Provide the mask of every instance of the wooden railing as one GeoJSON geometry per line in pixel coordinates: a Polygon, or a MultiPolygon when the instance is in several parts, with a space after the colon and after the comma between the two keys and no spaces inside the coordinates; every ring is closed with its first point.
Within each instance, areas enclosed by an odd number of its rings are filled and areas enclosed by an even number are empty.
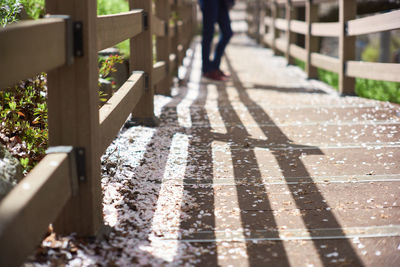
{"type": "Polygon", "coordinates": [[[96,16],[97,5],[95,0],[46,0],[46,11],[51,14],[64,14],[34,21],[22,22],[0,29],[0,88],[11,86],[20,80],[29,78],[41,72],[47,72],[48,85],[49,153],[0,203],[0,266],[19,266],[39,243],[49,224],[53,222],[57,232],[64,233],[75,232],[84,236],[93,236],[99,233],[103,226],[101,185],[100,184],[100,156],[116,136],[130,114],[136,121],[151,122],[155,120],[153,110],[153,97],[155,91],[169,95],[173,76],[182,60],[189,45],[195,28],[195,3],[189,0],[129,0],[131,11],[114,15],[96,16]],[[130,66],[131,76],[113,96],[99,110],[98,83],[98,51],[116,44],[130,38],[130,66]],[[156,35],[157,63],[153,64],[153,35],[156,35]],[[178,19],[172,19],[173,10],[177,13],[178,19]]]}
{"type": "Polygon", "coordinates": [[[363,78],[388,81],[400,82],[400,64],[363,62],[355,60],[355,36],[385,31],[400,29],[400,10],[389,11],[385,13],[357,19],[357,0],[270,0],[266,1],[256,0],[248,0],[247,12],[248,32],[251,37],[256,38],[259,42],[269,46],[277,54],[281,53],[285,55],[289,64],[294,64],[294,57],[305,62],[305,68],[308,78],[317,78],[317,67],[339,74],[339,91],[343,94],[355,95],[355,78],[363,78]],[[319,4],[325,2],[338,2],[339,8],[339,22],[319,22],[318,12],[319,4]],[[319,37],[337,37],[339,41],[339,57],[337,58],[321,54],[319,50],[319,37]],[[305,7],[305,21],[297,20],[295,10],[299,7],[305,7]],[[305,48],[296,45],[296,34],[304,35],[305,43],[305,48]],[[285,32],[285,38],[279,38],[279,32],[285,32]],[[283,12],[284,18],[279,17],[283,12]]]}

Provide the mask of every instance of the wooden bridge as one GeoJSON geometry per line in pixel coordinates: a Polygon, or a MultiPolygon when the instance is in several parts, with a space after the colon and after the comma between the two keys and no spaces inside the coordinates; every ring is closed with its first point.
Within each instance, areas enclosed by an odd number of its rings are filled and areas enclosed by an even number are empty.
{"type": "MultiPolygon", "coordinates": [[[[84,28],[82,35],[83,55],[64,53],[67,47],[54,45],[54,56],[43,65],[4,74],[5,64],[1,63],[1,84],[14,81],[14,75],[24,79],[41,70],[49,71],[49,120],[52,151],[0,204],[0,266],[15,266],[22,263],[40,241],[49,223],[55,222],[56,232],[67,235],[74,231],[82,236],[104,235],[103,221],[111,228],[105,240],[92,243],[74,240],[74,253],[69,245],[44,256],[50,259],[64,250],[71,256],[66,260],[77,265],[103,264],[111,266],[193,266],[395,266],[400,264],[400,190],[399,147],[400,107],[394,104],[341,95],[323,83],[312,79],[318,66],[339,72],[341,93],[351,94],[354,89],[354,76],[399,81],[399,64],[355,62],[350,47],[363,22],[355,19],[354,1],[339,1],[342,19],[337,23],[326,25],[316,22],[315,11],[319,1],[265,1],[272,6],[254,9],[261,1],[240,2],[232,12],[235,35],[226,51],[222,69],[232,72],[232,79],[225,83],[215,83],[201,78],[201,50],[199,38],[192,39],[194,4],[189,1],[156,1],[156,14],[152,15],[151,0],[131,1],[132,12],[96,18],[94,1],[47,1],[49,12],[70,15],[76,23],[67,18],[51,18],[1,31],[0,51],[11,51],[20,33],[41,45],[53,42],[48,39],[37,40],[43,26],[64,42],[69,24],[84,28]],[[131,69],[136,71],[99,112],[97,105],[97,83],[95,69],[97,51],[131,37],[131,69]],[[324,33],[326,27],[334,28],[343,50],[339,59],[328,58],[315,51],[313,35],[324,33]],[[291,5],[307,5],[307,20],[302,22],[292,19],[291,5]],[[137,126],[119,131],[130,112],[135,122],[151,124],[158,118],[158,127],[137,126]],[[306,47],[295,46],[292,34],[279,36],[278,31],[301,32],[305,35],[306,47]],[[173,71],[183,61],[179,74],[183,80],[169,92],[173,71]],[[306,73],[288,64],[294,56],[306,61],[306,73]],[[157,63],[153,64],[152,34],[157,36],[157,63]],[[170,26],[170,8],[181,13],[179,20],[170,26]],[[259,31],[266,23],[272,28],[272,36],[259,31]],[[279,18],[279,8],[285,5],[287,18],[279,18]],[[253,10],[270,10],[272,15],[264,17],[253,10]],[[249,36],[271,45],[272,49],[264,48],[249,36]],[[100,187],[100,156],[102,152],[103,179],[100,187]],[[249,33],[242,31],[245,15],[249,26],[249,33]],[[115,30],[121,24],[134,26],[115,30]],[[103,190],[103,212],[101,206],[101,186],[103,190]],[[171,96],[153,95],[155,91],[171,96]],[[38,31],[29,37],[32,28],[38,31]],[[275,54],[283,52],[286,58],[275,54]],[[362,71],[371,68],[377,72],[362,71]]],[[[392,21],[375,27],[374,31],[399,29],[398,12],[384,14],[392,21]]]]}

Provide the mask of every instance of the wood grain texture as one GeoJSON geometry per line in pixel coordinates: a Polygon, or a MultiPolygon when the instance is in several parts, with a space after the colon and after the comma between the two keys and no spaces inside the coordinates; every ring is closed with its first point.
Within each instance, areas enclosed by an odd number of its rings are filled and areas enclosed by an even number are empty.
{"type": "Polygon", "coordinates": [[[97,17],[97,50],[102,50],[115,45],[127,39],[135,36],[142,32],[143,28],[143,18],[142,20],[143,12],[140,10],[134,10],[122,13],[114,15],[106,15],[97,17]]]}
{"type": "Polygon", "coordinates": [[[305,62],[307,59],[307,51],[305,49],[294,44],[291,44],[290,47],[290,52],[291,56],[299,59],[305,62]]]}
{"type": "Polygon", "coordinates": [[[311,56],[311,64],[316,67],[317,67],[334,72],[339,72],[340,68],[340,60],[337,58],[332,57],[324,55],[317,53],[312,53],[311,56]]]}
{"type": "Polygon", "coordinates": [[[71,16],[73,20],[81,21],[83,25],[83,57],[75,58],[74,64],[62,67],[48,73],[48,95],[49,139],[50,146],[67,145],[82,147],[86,149],[86,171],[87,181],[80,184],[79,194],[70,200],[55,223],[55,230],[59,233],[69,233],[74,232],[82,236],[95,236],[103,225],[102,206],[102,196],[100,182],[100,155],[98,105],[99,101],[98,94],[98,84],[97,33],[96,24],[97,16],[96,12],[97,8],[96,1],[90,0],[47,0],[46,5],[46,11],[52,14],[66,14],[71,16]]]}
{"type": "Polygon", "coordinates": [[[156,85],[161,82],[161,81],[167,77],[167,73],[166,62],[164,61],[158,61],[160,62],[156,62],[153,66],[153,84],[156,85]]]}
{"type": "Polygon", "coordinates": [[[54,221],[71,195],[71,185],[70,170],[68,154],[64,153],[47,155],[0,203],[0,247],[1,253],[0,262],[0,266],[20,266],[40,242],[47,230],[50,223],[54,221]]]}
{"type": "Polygon", "coordinates": [[[311,63],[311,54],[315,52],[319,52],[319,41],[317,37],[311,35],[311,28],[313,23],[318,21],[318,5],[313,2],[315,1],[308,0],[306,3],[306,24],[308,29],[307,33],[305,37],[305,47],[307,52],[307,56],[305,64],[305,72],[307,73],[307,77],[310,78],[317,78],[318,75],[317,68],[313,67],[311,63]]]}
{"type": "Polygon", "coordinates": [[[35,75],[41,72],[46,72],[66,64],[66,24],[63,19],[55,18],[47,18],[34,21],[27,21],[16,23],[0,29],[0,88],[5,88],[13,85],[21,80],[31,78],[35,75]]]}
{"type": "Polygon", "coordinates": [[[326,23],[312,23],[311,29],[311,33],[313,36],[328,37],[338,37],[340,33],[340,24],[337,22],[330,22],[326,23]]]}
{"type": "Polygon", "coordinates": [[[297,20],[292,20],[290,23],[290,27],[291,31],[297,33],[306,35],[307,33],[308,35],[308,28],[306,22],[297,20]]]}
{"type": "Polygon", "coordinates": [[[153,44],[151,28],[152,29],[152,0],[130,0],[129,5],[131,9],[143,9],[143,11],[147,13],[148,21],[148,29],[144,31],[140,34],[130,39],[130,47],[131,51],[130,56],[130,65],[131,71],[144,71],[148,78],[148,88],[146,88],[140,100],[133,110],[132,115],[134,119],[143,120],[150,120],[154,118],[154,104],[153,100],[154,96],[154,92],[152,76],[153,66],[153,44]]]}
{"type": "Polygon", "coordinates": [[[389,81],[396,82],[400,82],[400,64],[384,63],[378,63],[355,61],[348,61],[347,64],[346,75],[351,77],[362,78],[377,80],[389,81]]]}
{"type": "Polygon", "coordinates": [[[396,10],[389,12],[385,13],[358,19],[348,21],[348,27],[347,36],[353,36],[357,35],[368,34],[378,32],[391,30],[400,29],[400,10],[396,10]]]}
{"type": "MultiPolygon", "coordinates": [[[[157,18],[158,17],[167,23],[168,23],[168,31],[162,36],[158,36],[156,39],[156,45],[157,61],[164,61],[166,70],[169,70],[170,66],[169,61],[169,56],[171,52],[171,29],[169,24],[171,11],[170,4],[167,0],[157,0],[155,10],[157,18]]],[[[156,87],[155,89],[156,93],[167,95],[171,95],[172,77],[169,73],[166,77],[161,80],[154,83],[156,87]]]]}
{"type": "MultiPolygon", "coordinates": [[[[162,37],[166,35],[165,26],[166,21],[162,19],[155,15],[154,14],[152,20],[153,18],[152,32],[153,34],[159,37],[162,37]]],[[[157,8],[157,5],[156,6],[157,8]]]]}
{"type": "Polygon", "coordinates": [[[348,94],[352,95],[355,91],[355,82],[354,78],[346,76],[345,63],[350,60],[355,60],[355,41],[356,41],[354,36],[346,36],[345,27],[346,23],[350,20],[355,19],[357,12],[357,0],[339,0],[339,16],[340,30],[341,30],[339,38],[339,57],[340,61],[339,78],[339,91],[343,94],[348,94]]]}
{"type": "Polygon", "coordinates": [[[105,150],[116,136],[134,107],[137,105],[144,91],[144,74],[140,72],[132,74],[129,78],[109,100],[102,107],[99,112],[100,135],[101,143],[101,151],[104,152],[105,150]]]}

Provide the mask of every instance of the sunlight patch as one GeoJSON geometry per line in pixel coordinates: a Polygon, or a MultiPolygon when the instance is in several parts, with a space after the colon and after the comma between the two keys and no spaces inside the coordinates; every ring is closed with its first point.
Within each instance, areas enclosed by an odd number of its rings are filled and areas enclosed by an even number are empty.
{"type": "Polygon", "coordinates": [[[205,106],[210,123],[210,125],[213,131],[217,133],[226,134],[227,132],[226,128],[221,116],[220,109],[215,107],[218,107],[218,93],[217,86],[214,84],[208,84],[207,87],[207,100],[205,106]]]}
{"type": "Polygon", "coordinates": [[[158,200],[152,223],[152,234],[150,235],[151,245],[146,247],[142,247],[141,249],[146,251],[157,257],[162,259],[168,262],[172,262],[178,253],[179,233],[181,218],[181,205],[183,198],[183,180],[186,169],[186,164],[188,153],[188,144],[189,140],[187,135],[178,133],[174,135],[171,146],[164,175],[158,200]]]}
{"type": "Polygon", "coordinates": [[[250,136],[256,139],[267,140],[268,138],[259,126],[257,122],[256,122],[246,106],[241,102],[240,97],[236,88],[232,87],[227,87],[227,91],[229,98],[230,102],[235,102],[232,106],[236,113],[239,117],[243,125],[255,125],[251,127],[246,127],[246,131],[248,132],[250,136]]]}

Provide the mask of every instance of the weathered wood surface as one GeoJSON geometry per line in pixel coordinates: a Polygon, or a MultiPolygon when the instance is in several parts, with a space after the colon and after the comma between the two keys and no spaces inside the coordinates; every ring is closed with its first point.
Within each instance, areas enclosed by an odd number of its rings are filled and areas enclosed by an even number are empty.
{"type": "Polygon", "coordinates": [[[384,63],[367,62],[355,61],[348,61],[347,64],[346,74],[351,77],[357,77],[376,80],[391,81],[396,82],[400,82],[400,64],[384,63]]]}
{"type": "Polygon", "coordinates": [[[1,251],[0,266],[18,266],[22,264],[25,258],[31,254],[33,249],[41,240],[47,231],[49,224],[55,220],[63,207],[72,195],[71,184],[71,178],[77,179],[77,176],[71,176],[70,169],[70,162],[67,153],[61,153],[46,156],[0,203],[0,247],[1,251]]]}
{"type": "Polygon", "coordinates": [[[338,46],[340,64],[339,68],[339,91],[343,94],[354,94],[355,90],[355,79],[351,77],[346,76],[346,72],[345,67],[346,61],[355,60],[355,36],[346,36],[345,26],[349,20],[355,19],[357,12],[356,10],[357,6],[356,0],[339,0],[339,21],[340,27],[339,44],[339,48],[338,46]]]}
{"type": "Polygon", "coordinates": [[[347,34],[351,36],[356,35],[368,34],[378,32],[399,29],[400,27],[400,10],[397,10],[385,13],[358,19],[348,21],[348,30],[347,34]]]}
{"type": "Polygon", "coordinates": [[[57,0],[47,0],[46,5],[46,12],[53,14],[66,14],[78,21],[82,21],[84,26],[82,30],[83,36],[83,56],[75,59],[74,64],[62,67],[48,73],[48,108],[49,146],[69,145],[84,148],[86,153],[85,161],[86,173],[86,181],[80,183],[78,194],[70,199],[61,213],[54,225],[57,233],[69,233],[74,232],[82,236],[95,236],[103,225],[102,208],[102,198],[100,180],[100,158],[99,115],[98,106],[99,102],[98,89],[97,27],[96,1],[88,0],[73,0],[69,1],[57,0]]]}
{"type": "MultiPolygon", "coordinates": [[[[222,266],[293,266],[303,261],[305,265],[326,266],[344,263],[353,266],[394,266],[399,259],[397,251],[400,240],[399,210],[396,203],[397,196],[400,192],[400,171],[396,164],[396,156],[400,155],[398,117],[399,106],[370,100],[350,97],[340,97],[332,91],[307,80],[291,67],[286,67],[284,59],[273,56],[270,50],[260,48],[243,36],[236,35],[232,41],[237,45],[228,46],[223,69],[233,73],[233,79],[226,83],[212,83],[205,79],[198,80],[200,49],[195,50],[194,61],[188,66],[192,71],[187,84],[192,84],[187,88],[181,88],[176,99],[169,104],[162,118],[175,126],[161,122],[162,127],[184,134],[190,132],[191,138],[188,149],[187,169],[182,179],[167,181],[177,185],[183,181],[187,199],[195,200],[199,205],[192,209],[184,209],[188,216],[180,222],[179,243],[187,243],[204,252],[196,255],[197,265],[222,266]],[[179,110],[180,103],[186,103],[185,93],[193,103],[190,107],[190,115],[179,110]],[[180,125],[182,115],[191,121],[189,130],[180,125]],[[388,133],[390,128],[394,133],[388,136],[382,132],[388,133]],[[169,111],[177,107],[177,113],[169,111]],[[249,62],[242,58],[253,58],[249,62]]],[[[161,230],[165,236],[172,232],[165,227],[161,230]]]]}
{"type": "Polygon", "coordinates": [[[0,56],[1,60],[0,69],[0,88],[5,88],[13,85],[21,80],[32,78],[34,75],[51,70],[66,64],[66,49],[67,43],[66,24],[64,20],[60,18],[49,18],[38,21],[30,21],[17,23],[0,29],[0,56]],[[22,41],[20,36],[24,36],[22,41]]]}
{"type": "MultiPolygon", "coordinates": [[[[157,61],[164,61],[166,69],[168,72],[171,67],[169,61],[169,57],[172,52],[171,45],[171,41],[172,35],[170,26],[171,12],[171,6],[168,0],[158,0],[156,3],[156,8],[155,13],[160,19],[164,20],[167,25],[164,24],[164,31],[166,28],[167,32],[165,34],[156,38],[156,45],[157,61]]],[[[158,82],[156,86],[156,92],[160,94],[170,95],[170,90],[172,83],[171,76],[168,75],[158,82]]]]}
{"type": "Polygon", "coordinates": [[[103,153],[118,133],[120,129],[128,117],[132,110],[138,103],[144,91],[144,73],[140,72],[132,74],[128,79],[108,101],[105,105],[103,105],[99,112],[100,135],[101,145],[101,150],[103,153]]]}
{"type": "Polygon", "coordinates": [[[144,71],[147,76],[147,82],[145,91],[140,100],[133,110],[132,113],[133,118],[142,121],[154,120],[154,104],[153,100],[154,96],[154,91],[152,78],[153,68],[153,61],[152,28],[152,0],[130,0],[129,3],[131,9],[141,9],[148,14],[148,29],[144,31],[133,39],[130,39],[130,48],[131,52],[130,61],[130,71],[144,71]]]}
{"type": "Polygon", "coordinates": [[[143,31],[143,11],[139,10],[133,10],[131,11],[113,15],[105,15],[97,17],[97,49],[102,50],[113,46],[125,40],[133,37],[137,35],[143,31]]]}

